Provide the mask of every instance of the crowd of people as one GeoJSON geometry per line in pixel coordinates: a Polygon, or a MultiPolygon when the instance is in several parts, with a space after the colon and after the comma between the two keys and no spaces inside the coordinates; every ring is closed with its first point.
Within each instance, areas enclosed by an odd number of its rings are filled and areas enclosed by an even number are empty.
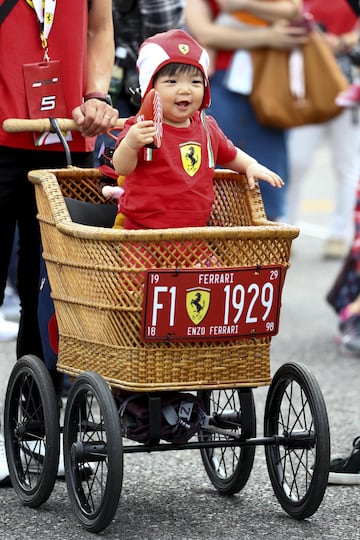
{"type": "MultiPolygon", "coordinates": [[[[155,87],[163,99],[164,115],[164,136],[169,145],[173,137],[190,139],[193,129],[202,139],[204,152],[211,138],[213,169],[216,164],[246,173],[251,188],[255,177],[265,181],[260,184],[266,214],[269,220],[298,222],[303,180],[320,136],[330,132],[337,180],[335,208],[324,253],[325,257],[345,259],[344,269],[327,298],[339,315],[339,327],[342,343],[350,350],[360,354],[360,298],[359,235],[352,241],[354,228],[352,218],[360,172],[360,130],[355,99],[331,122],[286,130],[262,125],[257,119],[250,99],[251,79],[247,70],[249,55],[243,54],[238,87],[234,88],[234,58],[239,50],[248,53],[254,48],[267,47],[288,51],[306,44],[307,34],[303,28],[294,24],[305,8],[310,10],[340,65],[350,78],[353,71],[347,55],[359,40],[358,21],[360,11],[357,2],[337,0],[329,11],[327,3],[319,0],[282,0],[278,2],[255,0],[156,0],[115,0],[63,1],[58,7],[54,1],[50,18],[46,1],[17,2],[0,26],[1,39],[10,46],[1,51],[0,119],[47,116],[31,90],[32,82],[40,77],[39,66],[45,64],[51,77],[59,81],[54,89],[53,115],[73,117],[79,129],[67,134],[73,164],[82,167],[94,167],[108,129],[115,125],[118,115],[132,117],[151,88],[155,87]],[[197,55],[175,54],[171,44],[178,34],[197,55]],[[191,99],[184,97],[175,108],[169,105],[182,84],[191,88],[191,99]],[[68,46],[63,40],[64,26],[75,37],[68,46]],[[19,21],[23,21],[24,35],[21,41],[15,37],[19,21]],[[162,49],[160,57],[154,55],[150,44],[162,49]],[[237,24],[228,22],[233,13],[237,13],[237,24]],[[110,88],[115,107],[108,94],[110,88]],[[200,112],[206,109],[207,119],[200,112]]],[[[16,358],[31,353],[43,359],[43,350],[38,321],[38,305],[41,245],[33,186],[26,180],[29,169],[62,167],[66,165],[63,147],[56,136],[41,137],[37,134],[10,134],[0,128],[0,210],[2,253],[0,268],[0,341],[17,339],[16,358]]],[[[139,150],[155,137],[154,125],[148,121],[137,123],[129,120],[113,157],[116,172],[127,177],[121,211],[126,215],[126,228],[146,228],[179,226],[206,224],[212,197],[209,174],[203,174],[201,196],[195,202],[192,191],[184,198],[186,179],[174,177],[181,187],[179,197],[173,184],[161,208],[149,206],[149,197],[139,197],[139,150]],[[195,207],[182,223],[184,201],[194,201],[195,207]],[[169,216],[169,200],[176,195],[174,214],[169,216]]],[[[329,482],[360,484],[360,438],[356,436],[350,456],[331,461],[329,482]]],[[[0,433],[0,486],[9,483],[2,438],[0,433]]],[[[161,200],[161,193],[154,193],[156,200],[161,200]]],[[[207,155],[203,165],[211,158],[207,155]]]]}

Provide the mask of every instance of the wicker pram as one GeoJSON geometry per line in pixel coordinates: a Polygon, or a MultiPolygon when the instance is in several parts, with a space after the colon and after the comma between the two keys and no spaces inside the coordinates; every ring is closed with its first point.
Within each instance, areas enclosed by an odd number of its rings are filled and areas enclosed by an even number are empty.
{"type": "Polygon", "coordinates": [[[28,176],[35,186],[43,247],[59,328],[59,347],[58,370],[75,376],[84,371],[96,371],[115,387],[133,391],[183,390],[269,385],[270,381],[270,337],[243,339],[235,341],[177,342],[144,342],[141,337],[144,272],[149,268],[194,268],[204,265],[204,248],[214,265],[224,268],[276,264],[281,264],[286,270],[289,266],[291,242],[299,233],[298,228],[266,221],[259,187],[251,192],[243,175],[223,170],[215,171],[216,198],[209,227],[159,230],[125,231],[79,224],[72,221],[64,197],[95,203],[104,203],[99,186],[103,176],[95,169],[69,169],[31,171],[28,176]]]}

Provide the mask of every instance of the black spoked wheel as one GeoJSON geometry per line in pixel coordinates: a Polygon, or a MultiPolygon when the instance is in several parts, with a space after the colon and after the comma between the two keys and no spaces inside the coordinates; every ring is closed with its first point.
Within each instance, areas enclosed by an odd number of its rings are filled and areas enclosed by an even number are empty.
{"type": "Polygon", "coordinates": [[[5,444],[10,476],[13,487],[19,497],[24,504],[33,507],[37,507],[43,504],[49,497],[53,489],[56,479],[59,456],[59,441],[60,437],[59,418],[59,410],[53,384],[47,368],[41,360],[35,356],[27,355],[17,361],[10,375],[5,398],[4,417],[4,426],[5,444]]]}
{"type": "Polygon", "coordinates": [[[330,442],[328,420],[325,403],[318,383],[304,365],[293,363],[288,363],[279,368],[274,377],[268,393],[265,409],[264,435],[271,437],[275,435],[281,436],[276,444],[265,447],[265,451],[268,470],[274,492],[283,509],[290,515],[298,519],[303,519],[312,515],[318,508],[322,501],[327,484],[330,453],[330,442]],[[284,442],[280,441],[284,436],[284,442]]]}
{"type": "MultiPolygon", "coordinates": [[[[246,439],[256,436],[256,416],[252,388],[234,389],[203,391],[199,391],[198,394],[203,403],[206,413],[209,417],[209,427],[202,429],[199,435],[199,440],[209,442],[230,441],[240,437],[246,439]]],[[[211,482],[219,492],[226,495],[237,493],[246,485],[252,469],[255,452],[255,446],[242,447],[233,445],[215,448],[205,448],[201,449],[202,460],[206,471],[211,482]]]]}
{"type": "Polygon", "coordinates": [[[122,442],[119,418],[113,396],[109,387],[102,377],[98,374],[93,372],[86,372],[77,377],[70,391],[65,412],[64,431],[64,446],[65,474],[69,496],[75,513],[82,526],[87,530],[94,533],[105,529],[111,522],[116,512],[122,487],[123,469],[123,461],[122,442]]]}

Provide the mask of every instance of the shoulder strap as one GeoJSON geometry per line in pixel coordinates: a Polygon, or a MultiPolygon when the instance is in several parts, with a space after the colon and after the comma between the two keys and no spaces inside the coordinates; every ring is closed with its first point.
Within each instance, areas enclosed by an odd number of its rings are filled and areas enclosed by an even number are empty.
{"type": "Polygon", "coordinates": [[[0,7],[0,24],[3,22],[12,9],[16,4],[18,0],[4,0],[0,7]]]}
{"type": "Polygon", "coordinates": [[[214,168],[215,166],[213,148],[212,150],[211,139],[209,129],[207,123],[205,110],[203,109],[202,108],[200,115],[201,121],[206,131],[207,137],[207,144],[208,160],[208,164],[209,168],[214,168]]]}

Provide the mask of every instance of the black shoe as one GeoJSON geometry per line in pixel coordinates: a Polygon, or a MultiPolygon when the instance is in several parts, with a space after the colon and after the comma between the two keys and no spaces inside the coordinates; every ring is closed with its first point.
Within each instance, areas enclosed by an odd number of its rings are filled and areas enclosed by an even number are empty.
{"type": "Polygon", "coordinates": [[[360,315],[353,315],[341,321],[339,325],[340,341],[344,346],[348,350],[355,353],[360,353],[360,315]]]}
{"type": "Polygon", "coordinates": [[[346,458],[333,459],[330,463],[328,483],[333,484],[360,484],[360,436],[354,439],[353,444],[353,448],[351,454],[346,458]]]}

